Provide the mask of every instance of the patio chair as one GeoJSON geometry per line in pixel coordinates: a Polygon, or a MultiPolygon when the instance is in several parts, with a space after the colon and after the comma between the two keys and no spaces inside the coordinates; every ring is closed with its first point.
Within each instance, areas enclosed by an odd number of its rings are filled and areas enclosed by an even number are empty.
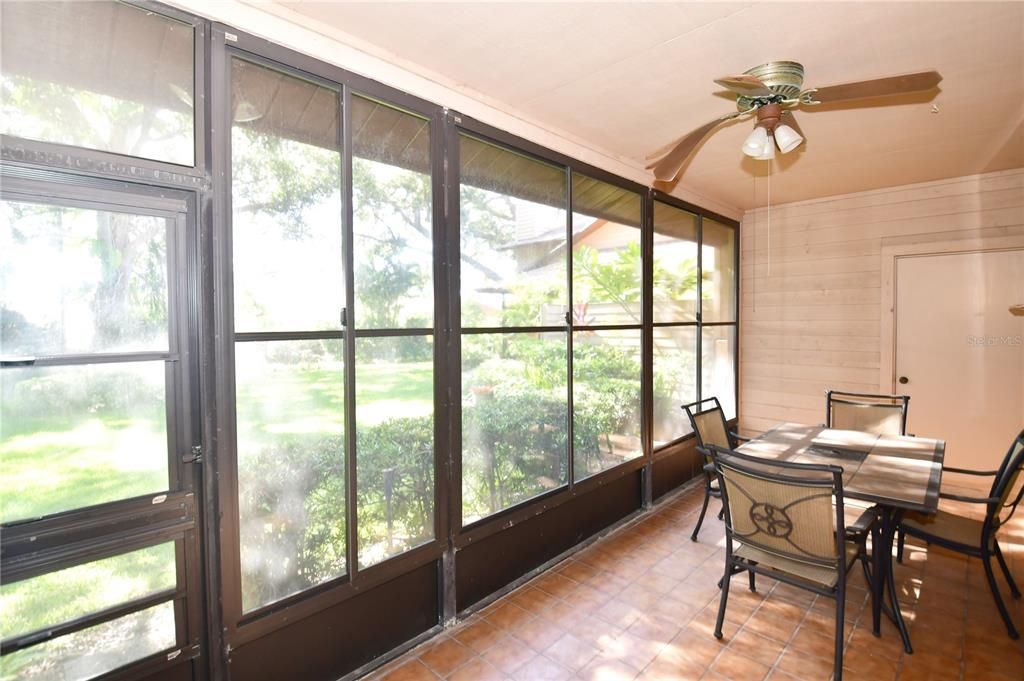
{"type": "MultiPolygon", "coordinates": [[[[739,443],[749,440],[729,431],[723,410],[716,396],[681,406],[687,415],[696,437],[698,448],[712,445],[727,449],[735,449],[739,443]],[[708,405],[706,409],[701,409],[701,405],[708,405]]],[[[705,484],[703,504],[695,527],[691,535],[691,540],[696,542],[711,497],[721,499],[717,478],[704,469],[705,484]]],[[[710,464],[710,459],[705,458],[705,465],[710,464]]],[[[719,512],[720,520],[724,512],[719,512]]]]}
{"type": "Polygon", "coordinates": [[[826,390],[826,426],[830,428],[862,431],[880,435],[906,435],[906,425],[909,396],[903,395],[884,395],[864,394],[830,390],[826,390]]]}
{"type": "Polygon", "coordinates": [[[847,576],[854,563],[860,559],[867,570],[866,532],[848,538],[844,524],[844,506],[842,470],[839,466],[770,461],[711,446],[709,450],[724,502],[726,534],[725,574],[714,635],[720,639],[728,600],[730,576],[739,571],[763,574],[777,580],[835,600],[836,612],[834,678],[841,681],[844,640],[844,614],[847,576]]]}
{"type": "Polygon", "coordinates": [[[901,521],[897,553],[897,560],[902,561],[905,533],[931,544],[981,559],[991,592],[1011,638],[1016,640],[1020,637],[1007,609],[997,584],[991,562],[992,556],[996,558],[1015,598],[1020,600],[1021,594],[1010,572],[997,540],[997,532],[1010,520],[1024,495],[1024,429],[1015,438],[997,471],[978,471],[944,466],[944,472],[994,478],[988,497],[981,498],[940,492],[940,498],[972,504],[984,505],[986,510],[984,519],[978,520],[942,510],[931,516],[909,512],[901,521]]]}

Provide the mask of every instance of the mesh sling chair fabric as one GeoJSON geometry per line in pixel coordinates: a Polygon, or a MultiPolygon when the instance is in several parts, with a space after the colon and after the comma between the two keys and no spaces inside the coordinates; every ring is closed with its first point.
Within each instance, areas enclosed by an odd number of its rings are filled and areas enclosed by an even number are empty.
{"type": "MultiPolygon", "coordinates": [[[[716,396],[680,406],[687,415],[696,438],[698,447],[711,445],[734,450],[738,443],[747,439],[729,431],[723,409],[716,396]]],[[[695,542],[705,517],[710,497],[721,498],[717,479],[705,470],[705,493],[701,510],[690,540],[695,542]]],[[[705,464],[711,464],[710,460],[705,457],[705,464]]]]}
{"type": "Polygon", "coordinates": [[[845,534],[842,471],[838,466],[767,461],[711,445],[704,448],[720,484],[725,508],[726,542],[726,562],[715,636],[721,638],[728,598],[730,577],[738,571],[747,570],[835,599],[836,617],[834,679],[841,681],[844,638],[844,615],[847,575],[854,562],[867,557],[863,540],[849,541],[845,534]]]}
{"type": "Polygon", "coordinates": [[[826,394],[826,426],[833,429],[854,430],[880,435],[906,435],[906,422],[909,396],[901,395],[881,395],[865,394],[828,390],[826,394]]]}
{"type": "Polygon", "coordinates": [[[997,560],[1014,598],[1019,599],[1021,595],[1001,551],[996,534],[1014,515],[1024,496],[1024,429],[1014,440],[997,471],[982,471],[945,467],[943,471],[981,477],[993,477],[993,482],[987,497],[973,497],[940,492],[939,498],[972,504],[984,505],[986,510],[984,519],[978,520],[942,510],[933,515],[908,513],[901,522],[897,557],[902,561],[904,534],[908,534],[926,542],[981,559],[991,592],[1011,638],[1018,639],[1019,634],[1002,598],[991,563],[993,556],[997,560]]]}
{"type": "MultiPolygon", "coordinates": [[[[826,427],[835,429],[860,431],[878,435],[906,435],[906,422],[910,396],[868,394],[839,391],[828,389],[826,393],[826,427]]],[[[876,510],[873,504],[857,501],[850,504],[861,509],[876,510]]]]}

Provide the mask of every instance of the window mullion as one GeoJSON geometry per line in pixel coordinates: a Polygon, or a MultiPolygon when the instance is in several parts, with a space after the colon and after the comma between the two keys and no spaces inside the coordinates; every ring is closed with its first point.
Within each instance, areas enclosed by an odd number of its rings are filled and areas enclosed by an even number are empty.
{"type": "Polygon", "coordinates": [[[703,280],[704,276],[703,267],[703,226],[704,218],[702,214],[697,214],[697,277],[696,286],[697,290],[696,313],[697,328],[696,326],[695,392],[698,401],[703,399],[702,369],[703,361],[703,280]]]}
{"type": "Polygon", "coordinates": [[[574,426],[575,422],[574,399],[574,365],[573,360],[574,326],[573,268],[573,223],[574,219],[573,206],[573,173],[567,166],[565,173],[566,183],[566,265],[567,293],[566,297],[567,307],[565,315],[566,332],[567,390],[567,467],[568,485],[571,490],[575,487],[575,447],[574,426]]]}
{"type": "Polygon", "coordinates": [[[344,416],[345,466],[346,563],[351,580],[355,583],[358,577],[358,530],[357,495],[356,406],[355,339],[352,331],[356,326],[354,296],[353,172],[352,107],[351,89],[345,84],[340,92],[341,122],[340,130],[342,155],[342,244],[345,297],[345,307],[341,314],[344,325],[344,416]]]}

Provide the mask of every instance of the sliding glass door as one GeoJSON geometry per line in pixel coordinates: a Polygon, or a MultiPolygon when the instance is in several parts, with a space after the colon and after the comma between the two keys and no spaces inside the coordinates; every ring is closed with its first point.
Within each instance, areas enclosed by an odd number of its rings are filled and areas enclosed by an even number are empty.
{"type": "Polygon", "coordinates": [[[238,605],[230,619],[257,618],[291,604],[316,600],[314,594],[357,581],[356,574],[433,541],[437,535],[435,513],[434,250],[430,119],[344,89],[342,85],[241,55],[230,58],[230,242],[235,461],[237,476],[237,547],[229,570],[239,578],[226,595],[238,605]]]}

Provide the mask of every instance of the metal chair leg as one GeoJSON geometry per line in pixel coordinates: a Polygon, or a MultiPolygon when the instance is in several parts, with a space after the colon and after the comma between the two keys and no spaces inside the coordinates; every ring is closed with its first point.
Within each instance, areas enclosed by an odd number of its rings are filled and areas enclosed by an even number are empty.
{"type": "Polygon", "coordinates": [[[703,503],[696,525],[691,535],[691,541],[696,542],[698,534],[704,519],[708,505],[710,495],[705,491],[703,503]]]}
{"type": "Polygon", "coordinates": [[[873,588],[873,579],[869,563],[870,559],[866,554],[860,557],[859,562],[861,563],[862,569],[869,591],[873,588]]]}
{"type": "Polygon", "coordinates": [[[902,529],[898,531],[897,544],[897,550],[896,559],[898,563],[902,563],[904,555],[905,534],[902,529]]]}
{"type": "Polygon", "coordinates": [[[725,572],[721,583],[721,591],[720,604],[715,627],[714,636],[720,640],[723,636],[722,630],[727,603],[730,583],[730,578],[733,573],[733,565],[727,557],[725,572]]]}
{"type": "Polygon", "coordinates": [[[834,681],[842,681],[843,655],[843,651],[845,640],[845,589],[842,588],[838,590],[836,598],[836,623],[835,646],[834,675],[834,681]]]}
{"type": "Polygon", "coordinates": [[[998,542],[994,542],[994,548],[995,554],[1005,577],[1010,587],[1012,595],[1016,599],[1021,599],[1021,593],[1017,586],[999,547],[998,542]]]}
{"type": "Polygon", "coordinates": [[[991,591],[994,599],[1006,626],[1009,636],[1016,641],[1020,636],[1016,629],[999,591],[991,564],[991,555],[986,553],[982,558],[982,560],[991,591]]]}
{"type": "Polygon", "coordinates": [[[720,521],[724,520],[724,503],[723,506],[720,510],[717,517],[718,517],[719,522],[720,521]]]}
{"type": "Polygon", "coordinates": [[[756,592],[756,573],[752,570],[748,571],[749,579],[749,590],[752,592],[756,592]]]}

